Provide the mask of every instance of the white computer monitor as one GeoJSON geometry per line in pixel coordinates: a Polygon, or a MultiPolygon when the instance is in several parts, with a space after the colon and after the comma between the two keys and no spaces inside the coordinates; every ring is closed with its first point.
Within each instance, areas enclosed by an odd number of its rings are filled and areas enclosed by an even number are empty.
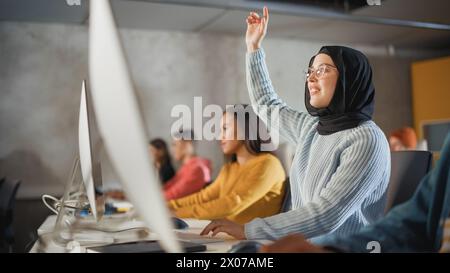
{"type": "Polygon", "coordinates": [[[101,219],[103,215],[105,207],[104,199],[102,198],[96,199],[95,189],[102,187],[102,181],[101,166],[99,154],[100,144],[101,141],[97,131],[95,117],[91,103],[91,97],[88,84],[86,80],[82,82],[80,103],[78,136],[79,138],[79,154],[81,171],[85,189],[89,202],[92,214],[97,221],[101,219]]]}
{"type": "Polygon", "coordinates": [[[174,233],[169,211],[166,205],[156,171],[152,167],[151,160],[147,150],[147,139],[143,119],[138,104],[133,84],[112,12],[110,2],[106,0],[90,1],[89,52],[89,69],[94,109],[98,124],[98,128],[103,140],[104,146],[114,167],[120,178],[127,197],[134,206],[140,216],[146,223],[150,229],[158,235],[161,247],[168,252],[182,252],[181,246],[174,233]]]}

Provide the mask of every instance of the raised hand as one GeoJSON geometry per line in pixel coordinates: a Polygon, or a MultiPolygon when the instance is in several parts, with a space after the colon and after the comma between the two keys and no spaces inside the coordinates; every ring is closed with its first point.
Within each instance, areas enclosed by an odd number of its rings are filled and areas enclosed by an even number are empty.
{"type": "Polygon", "coordinates": [[[250,13],[246,20],[247,24],[246,38],[247,50],[249,52],[253,52],[260,48],[261,43],[267,32],[267,27],[269,20],[269,12],[267,7],[264,7],[263,12],[262,18],[258,13],[254,12],[250,12],[250,13]]]}

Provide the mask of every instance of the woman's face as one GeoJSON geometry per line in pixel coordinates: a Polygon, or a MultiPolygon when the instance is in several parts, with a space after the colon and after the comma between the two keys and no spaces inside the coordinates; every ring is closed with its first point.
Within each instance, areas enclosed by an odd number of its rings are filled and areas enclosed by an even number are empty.
{"type": "Polygon", "coordinates": [[[223,152],[226,155],[231,155],[236,153],[240,149],[243,144],[243,140],[237,140],[237,128],[234,116],[231,114],[226,114],[226,113],[222,116],[221,125],[222,125],[221,130],[221,140],[220,144],[223,152]]]}
{"type": "Polygon", "coordinates": [[[152,157],[155,161],[160,161],[162,159],[163,155],[163,151],[154,147],[155,146],[149,145],[149,151],[152,157]]]}
{"type": "Polygon", "coordinates": [[[188,154],[190,142],[185,140],[174,140],[172,144],[172,147],[173,157],[176,161],[180,161],[188,154]]]}
{"type": "Polygon", "coordinates": [[[318,108],[323,108],[327,107],[330,103],[333,97],[339,75],[339,73],[335,65],[330,56],[321,53],[316,56],[314,60],[310,71],[307,80],[308,87],[310,94],[310,103],[313,107],[318,108]]]}

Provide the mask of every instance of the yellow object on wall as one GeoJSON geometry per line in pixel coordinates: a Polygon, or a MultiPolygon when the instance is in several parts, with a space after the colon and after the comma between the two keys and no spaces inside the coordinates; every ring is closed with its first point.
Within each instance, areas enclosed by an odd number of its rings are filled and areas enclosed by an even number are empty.
{"type": "Polygon", "coordinates": [[[429,60],[416,62],[412,63],[412,95],[413,111],[414,125],[419,138],[423,138],[421,127],[423,122],[438,120],[446,120],[450,119],[450,57],[429,60]]]}

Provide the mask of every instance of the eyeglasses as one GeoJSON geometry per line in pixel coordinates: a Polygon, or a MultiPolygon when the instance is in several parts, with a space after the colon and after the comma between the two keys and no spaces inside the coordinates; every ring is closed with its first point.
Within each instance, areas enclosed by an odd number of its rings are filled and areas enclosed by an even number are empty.
{"type": "Polygon", "coordinates": [[[317,78],[315,79],[320,79],[327,73],[331,70],[334,69],[338,70],[337,69],[336,67],[328,64],[322,64],[316,69],[315,69],[311,67],[304,71],[305,81],[307,81],[310,76],[313,75],[317,78]]]}

